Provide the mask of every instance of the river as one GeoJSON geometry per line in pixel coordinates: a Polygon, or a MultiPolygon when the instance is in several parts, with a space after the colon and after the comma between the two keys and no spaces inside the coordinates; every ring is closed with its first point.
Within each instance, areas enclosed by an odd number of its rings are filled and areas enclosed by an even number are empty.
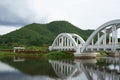
{"type": "Polygon", "coordinates": [[[14,58],[7,57],[3,57],[5,58],[0,58],[0,80],[120,80],[120,73],[119,58],[105,57],[103,58],[89,59],[85,60],[87,59],[82,60],[78,59],[72,60],[46,60],[35,58],[28,58],[12,57],[14,58]]]}

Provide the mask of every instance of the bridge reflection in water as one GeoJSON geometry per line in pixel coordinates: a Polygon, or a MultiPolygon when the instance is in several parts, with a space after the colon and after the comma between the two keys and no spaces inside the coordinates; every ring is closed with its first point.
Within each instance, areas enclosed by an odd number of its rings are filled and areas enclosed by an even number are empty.
{"type": "Polygon", "coordinates": [[[107,58],[108,59],[104,58],[102,59],[100,58],[99,60],[99,57],[96,61],[96,59],[88,60],[80,60],[68,61],[70,60],[66,61],[68,60],[61,61],[53,60],[49,60],[49,64],[50,62],[57,76],[63,80],[81,80],[79,79],[84,80],[120,80],[120,74],[119,76],[120,72],[119,72],[120,70],[119,59],[107,58]]]}

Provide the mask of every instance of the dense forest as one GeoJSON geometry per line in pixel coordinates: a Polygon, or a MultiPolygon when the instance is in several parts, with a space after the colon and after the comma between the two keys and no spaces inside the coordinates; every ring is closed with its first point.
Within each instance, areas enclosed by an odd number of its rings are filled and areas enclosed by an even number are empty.
{"type": "Polygon", "coordinates": [[[40,24],[34,23],[27,25],[23,27],[18,30],[16,30],[7,34],[3,35],[0,36],[0,46],[3,48],[17,46],[37,46],[50,45],[56,36],[60,33],[75,33],[79,35],[85,40],[86,40],[93,31],[94,30],[83,30],[77,27],[66,21],[55,21],[51,22],[47,24],[40,24]]]}

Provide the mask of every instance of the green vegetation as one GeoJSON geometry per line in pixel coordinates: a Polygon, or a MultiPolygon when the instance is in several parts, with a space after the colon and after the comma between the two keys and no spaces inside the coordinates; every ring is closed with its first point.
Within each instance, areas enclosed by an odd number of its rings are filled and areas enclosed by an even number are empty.
{"type": "Polygon", "coordinates": [[[48,51],[48,47],[44,47],[36,46],[29,46],[25,48],[27,49],[25,50],[37,50],[44,51],[48,51]]]}
{"type": "Polygon", "coordinates": [[[26,58],[34,58],[47,59],[56,59],[54,60],[59,59],[59,60],[62,59],[74,59],[74,54],[70,53],[66,51],[58,51],[50,52],[46,54],[42,53],[38,54],[39,53],[28,53],[30,54],[22,53],[18,53],[8,52],[4,52],[0,51],[0,56],[3,57],[12,57],[16,56],[26,58]]]}
{"type": "Polygon", "coordinates": [[[3,57],[5,58],[0,58],[1,61],[8,64],[16,69],[17,69],[22,72],[26,74],[27,75],[33,75],[31,76],[40,75],[48,75],[52,77],[57,77],[51,65],[48,61],[48,60],[41,59],[37,58],[22,58],[26,60],[22,62],[13,62],[13,57],[3,57]]]}
{"type": "Polygon", "coordinates": [[[51,59],[56,59],[54,60],[58,59],[60,60],[61,59],[74,59],[74,54],[66,52],[67,51],[54,51],[56,52],[51,52],[47,54],[46,53],[46,58],[51,59]]]}
{"type": "Polygon", "coordinates": [[[16,54],[17,53],[9,52],[4,52],[0,51],[0,57],[9,56],[15,56],[16,54]]]}
{"type": "MultiPolygon", "coordinates": [[[[28,50],[34,51],[35,50],[43,52],[48,52],[48,46],[51,45],[56,36],[61,33],[75,33],[79,35],[85,40],[86,40],[93,31],[94,30],[82,30],[77,27],[66,21],[53,21],[55,22],[51,22],[46,24],[41,24],[33,23],[25,26],[20,29],[14,31],[7,34],[3,35],[0,36],[0,50],[11,50],[14,48],[12,47],[19,46],[23,46],[28,50]]],[[[38,53],[36,54],[30,54],[32,53],[25,54],[19,53],[21,54],[17,54],[10,52],[0,52],[0,55],[7,56],[15,56],[30,57],[32,56],[37,57],[41,57],[49,59],[63,59],[74,58],[74,55],[73,54],[69,54],[66,52],[59,51],[57,52],[51,52],[47,54],[38,53]]]]}
{"type": "Polygon", "coordinates": [[[75,33],[79,35],[84,39],[86,40],[93,31],[94,30],[82,30],[77,27],[66,21],[56,21],[46,24],[39,24],[35,23],[27,25],[18,30],[16,30],[7,34],[0,36],[0,49],[11,49],[15,46],[22,46],[26,47],[31,46],[46,46],[46,47],[50,45],[58,34],[61,33],[75,33]]]}
{"type": "Polygon", "coordinates": [[[15,56],[27,58],[45,58],[44,55],[45,54],[37,54],[33,53],[35,54],[30,54],[20,53],[8,52],[4,52],[0,51],[0,57],[15,57],[15,56]]]}

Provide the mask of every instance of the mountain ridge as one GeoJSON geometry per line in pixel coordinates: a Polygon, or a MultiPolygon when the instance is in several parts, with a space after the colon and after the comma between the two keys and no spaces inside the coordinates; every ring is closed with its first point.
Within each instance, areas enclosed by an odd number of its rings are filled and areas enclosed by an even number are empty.
{"type": "Polygon", "coordinates": [[[55,21],[45,24],[41,24],[35,23],[29,24],[17,30],[11,32],[7,34],[3,35],[0,36],[0,45],[13,46],[26,46],[24,45],[30,46],[32,45],[37,46],[41,46],[45,44],[50,45],[58,34],[63,33],[75,33],[79,35],[85,40],[89,37],[89,35],[95,30],[83,30],[73,25],[69,22],[65,21],[55,21]]]}

